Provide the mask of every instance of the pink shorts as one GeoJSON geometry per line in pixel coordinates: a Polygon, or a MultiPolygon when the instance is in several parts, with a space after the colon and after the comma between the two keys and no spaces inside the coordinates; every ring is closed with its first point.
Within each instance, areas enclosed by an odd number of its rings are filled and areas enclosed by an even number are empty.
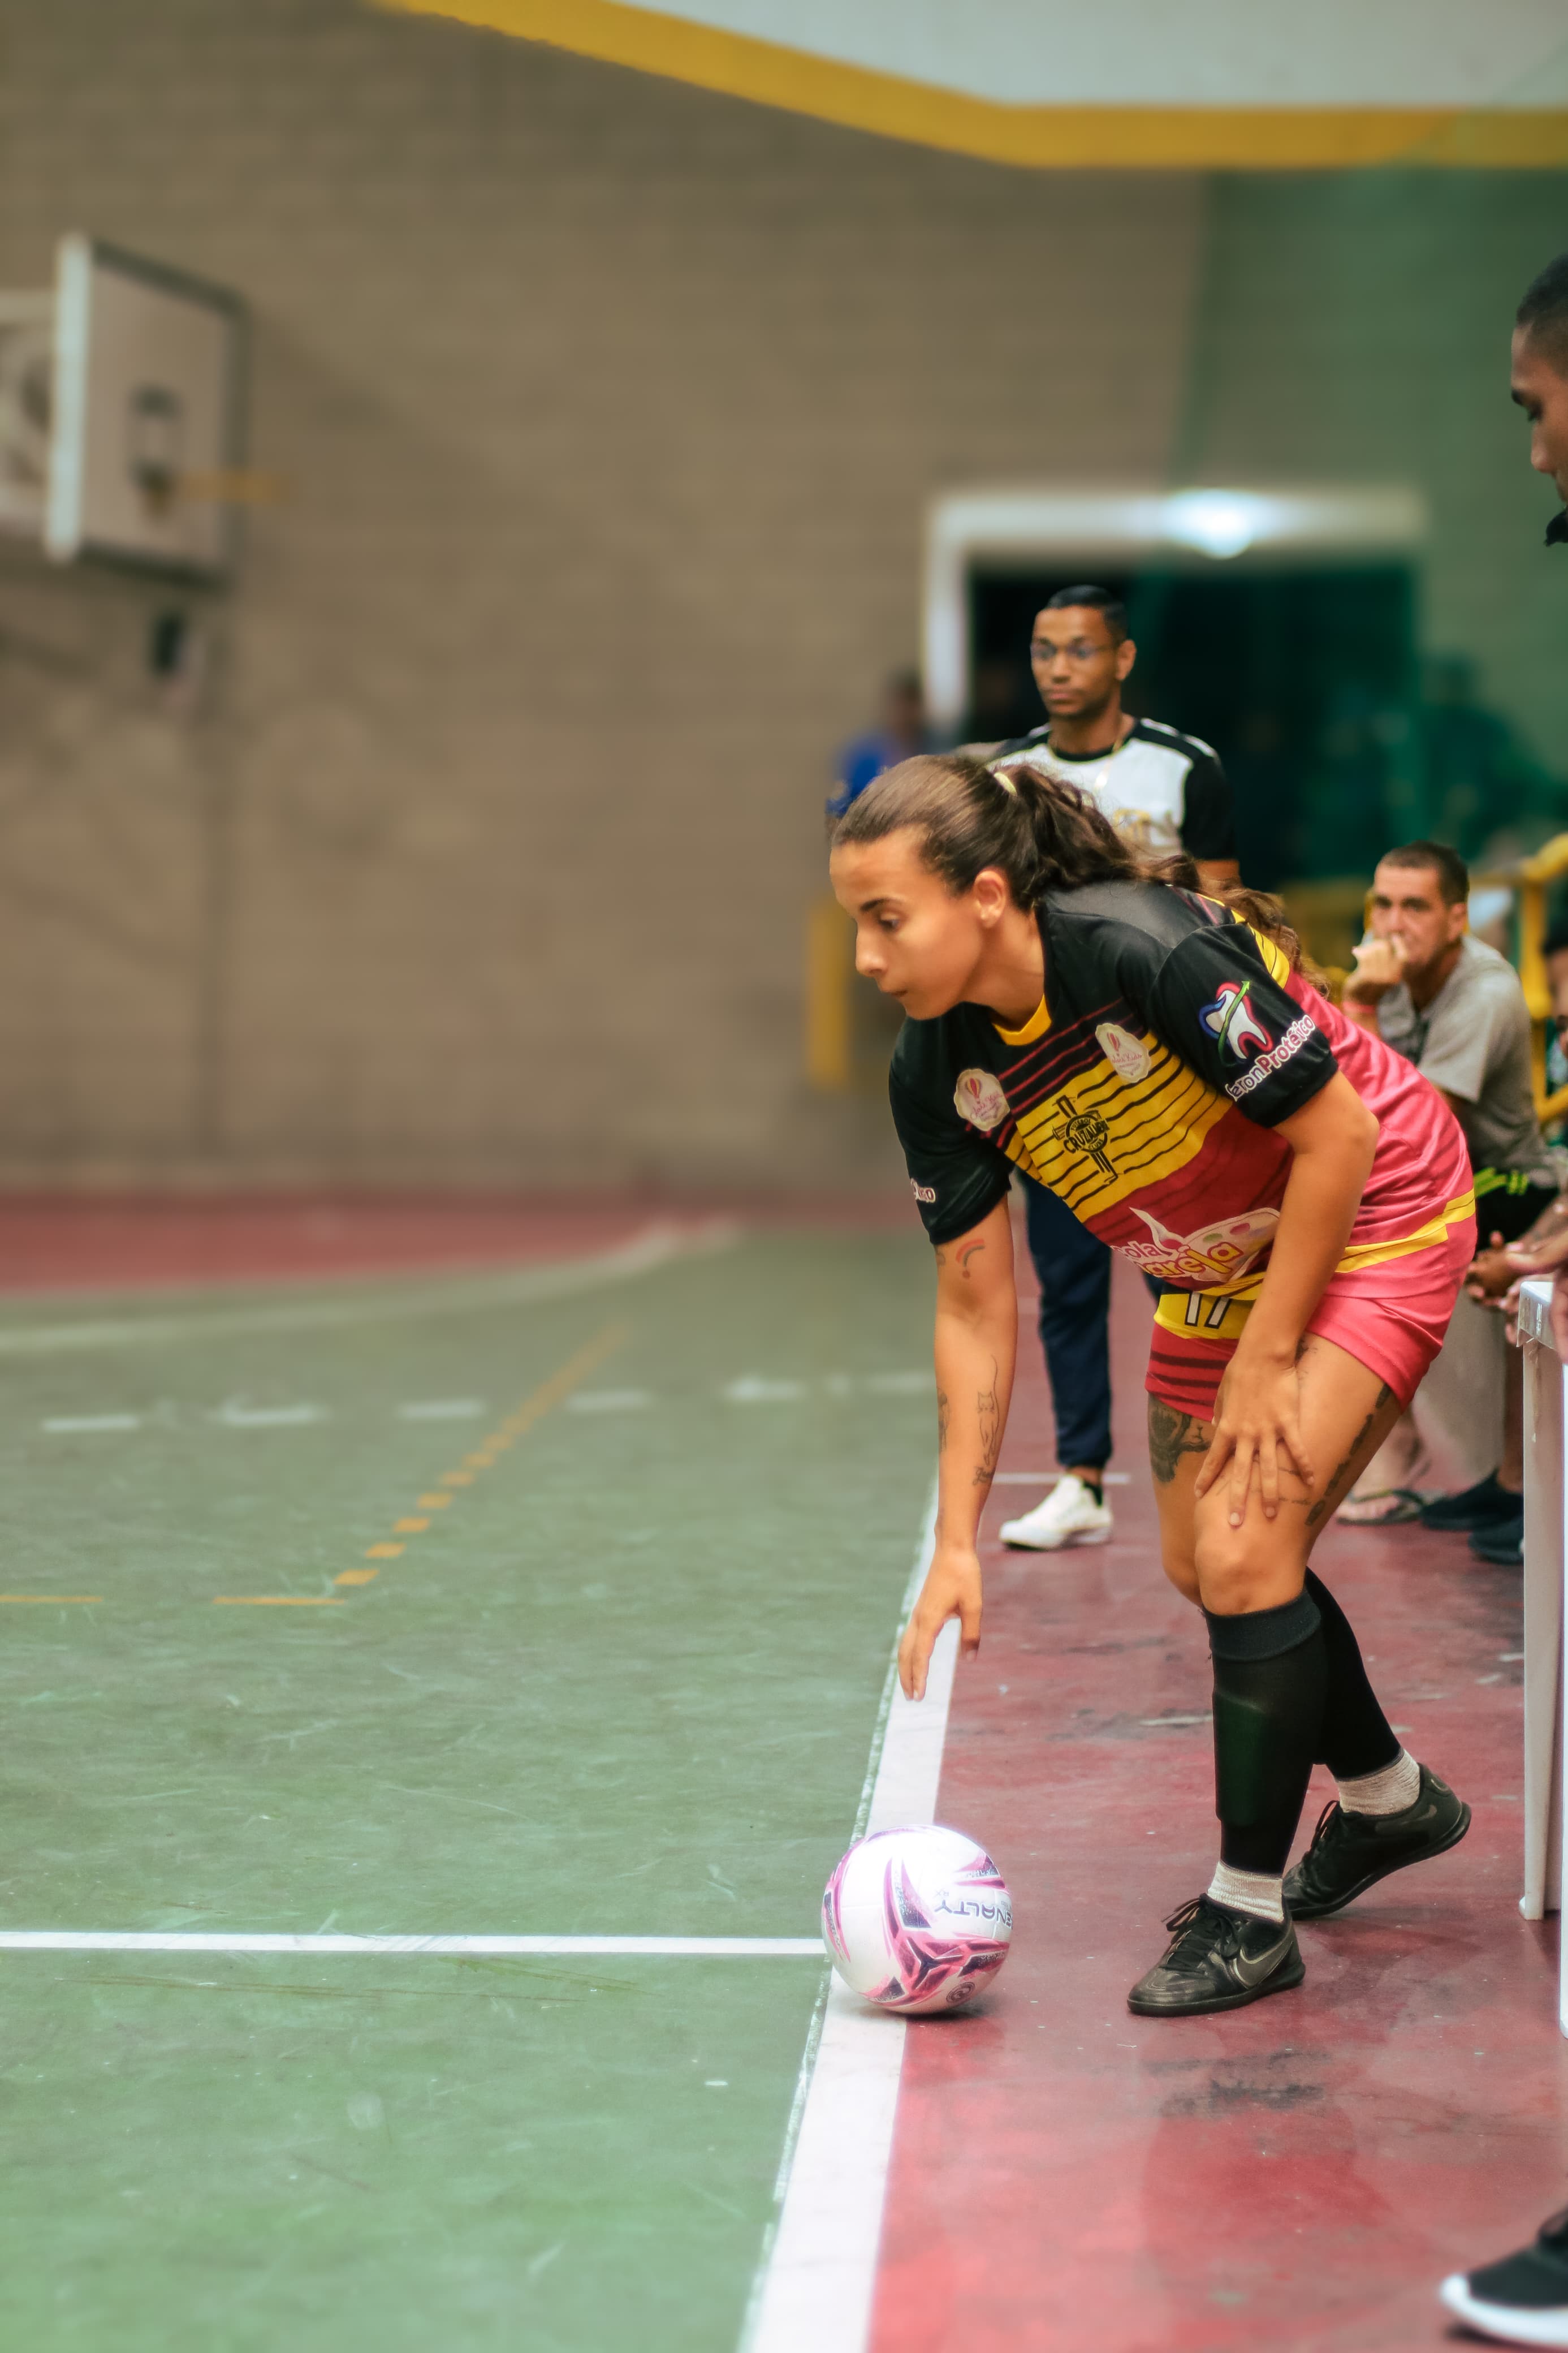
{"type": "MultiPolygon", "coordinates": [[[[1339,1346],[1384,1380],[1405,1408],[1443,1344],[1465,1271],[1475,1253],[1476,1224],[1473,1213],[1450,1219],[1442,1238],[1411,1251],[1334,1273],[1306,1328],[1339,1346]]],[[[1250,1307],[1210,1293],[1167,1293],[1157,1311],[1145,1387],[1150,1394],[1199,1420],[1210,1420],[1219,1383],[1238,1340],[1250,1307]]]]}

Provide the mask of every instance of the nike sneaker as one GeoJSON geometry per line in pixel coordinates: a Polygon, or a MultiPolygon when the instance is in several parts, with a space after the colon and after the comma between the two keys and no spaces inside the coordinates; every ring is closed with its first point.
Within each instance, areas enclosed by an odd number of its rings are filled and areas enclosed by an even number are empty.
{"type": "Polygon", "coordinates": [[[1471,1811],[1427,1766],[1421,1765],[1418,1793],[1412,1805],[1394,1814],[1373,1815],[1345,1811],[1335,1800],[1323,1810],[1307,1852],[1284,1880],[1286,1905],[1297,1919],[1321,1919],[1337,1913],[1383,1877],[1456,1846],[1470,1828],[1471,1811]]]}
{"type": "Polygon", "coordinates": [[[1531,2246],[1468,2274],[1454,2274],[1442,2283],[1438,2292],[1445,2306],[1471,2329],[1513,2345],[1568,2348],[1568,2211],[1548,2220],[1531,2246]]]}
{"type": "Polygon", "coordinates": [[[1185,2016],[1235,2009],[1301,1984],[1306,1973],[1289,1914],[1282,1925],[1233,1910],[1205,1894],[1180,1909],[1165,1924],[1176,1936],[1163,1957],[1130,1991],[1127,2006],[1135,2013],[1151,2016],[1185,2016]]]}
{"type": "Polygon", "coordinates": [[[1104,1544],[1110,1536],[1113,1524],[1110,1507],[1074,1473],[1064,1474],[1045,1500],[1030,1513],[1001,1524],[1001,1540],[1010,1546],[1044,1550],[1104,1544]]]}

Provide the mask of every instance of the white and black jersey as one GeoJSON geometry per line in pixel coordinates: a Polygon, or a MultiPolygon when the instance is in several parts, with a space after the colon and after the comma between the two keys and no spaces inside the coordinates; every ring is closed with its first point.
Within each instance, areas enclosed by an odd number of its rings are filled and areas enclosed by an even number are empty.
{"type": "Polygon", "coordinates": [[[1198,861],[1231,861],[1237,856],[1230,788],[1216,754],[1207,744],[1155,720],[1140,719],[1116,746],[1105,752],[1072,754],[1050,747],[1048,724],[999,744],[987,764],[995,769],[1024,764],[1073,785],[1091,797],[1106,818],[1142,849],[1162,856],[1181,849],[1198,861]]]}

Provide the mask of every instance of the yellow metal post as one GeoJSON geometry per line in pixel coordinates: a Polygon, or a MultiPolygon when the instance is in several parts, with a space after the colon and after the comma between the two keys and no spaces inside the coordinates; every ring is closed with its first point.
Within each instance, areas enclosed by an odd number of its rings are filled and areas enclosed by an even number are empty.
{"type": "Polygon", "coordinates": [[[826,1092],[849,1092],[853,1083],[852,956],[853,930],[848,919],[835,899],[822,898],[808,910],[805,936],[805,1056],[806,1074],[811,1084],[826,1092]]]}
{"type": "Polygon", "coordinates": [[[1475,878],[1477,882],[1505,884],[1516,891],[1518,910],[1517,958],[1520,979],[1532,1026],[1532,1075],[1537,1113],[1544,1120],[1559,1118],[1568,1107],[1568,1089],[1548,1098],[1545,1082],[1547,1029],[1552,1016],[1549,981],[1542,949],[1544,934],[1548,886],[1568,873],[1568,832],[1553,837],[1531,857],[1496,874],[1475,878]]]}

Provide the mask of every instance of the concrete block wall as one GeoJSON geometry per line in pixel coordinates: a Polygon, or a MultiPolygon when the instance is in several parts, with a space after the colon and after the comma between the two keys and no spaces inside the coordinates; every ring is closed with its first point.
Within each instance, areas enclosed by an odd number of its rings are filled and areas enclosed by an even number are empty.
{"type": "Polygon", "coordinates": [[[0,285],[44,284],[58,234],[82,227],[238,287],[254,309],[253,456],[293,482],[289,502],[256,515],[234,592],[195,600],[111,574],[52,575],[28,552],[0,548],[0,1182],[547,1186],[828,1186],[885,1177],[892,1162],[880,1107],[814,1103],[800,1079],[801,925],[821,875],[820,804],[834,745],[866,720],[880,675],[917,651],[921,513],[936,489],[1056,476],[1163,480],[1180,408],[1205,193],[1197,178],[1025,175],[895,145],[494,37],[327,0],[0,0],[0,285]],[[207,645],[208,677],[188,704],[147,675],[150,617],[184,601],[207,645]]]}

